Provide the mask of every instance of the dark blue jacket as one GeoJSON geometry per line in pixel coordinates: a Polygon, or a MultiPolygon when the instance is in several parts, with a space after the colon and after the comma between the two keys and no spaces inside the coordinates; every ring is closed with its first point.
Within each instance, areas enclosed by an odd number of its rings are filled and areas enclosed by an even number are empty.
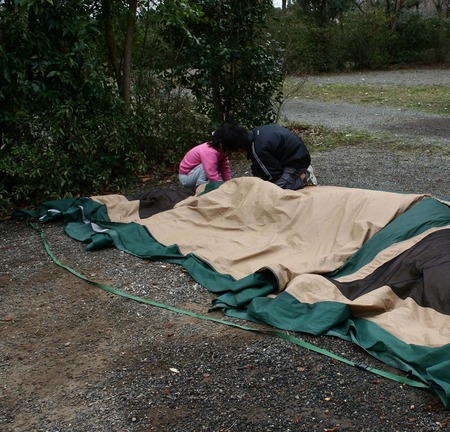
{"type": "Polygon", "coordinates": [[[250,145],[247,158],[252,161],[252,174],[263,179],[273,182],[280,178],[285,167],[300,168],[306,168],[310,165],[311,161],[309,152],[301,138],[286,128],[273,124],[258,127],[249,132],[250,145]]]}

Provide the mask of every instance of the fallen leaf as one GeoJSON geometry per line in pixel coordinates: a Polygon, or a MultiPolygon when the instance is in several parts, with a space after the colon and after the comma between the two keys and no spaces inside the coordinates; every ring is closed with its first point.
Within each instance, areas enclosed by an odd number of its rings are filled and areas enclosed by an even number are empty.
{"type": "Polygon", "coordinates": [[[245,365],[241,368],[244,369],[251,369],[255,368],[255,366],[251,364],[247,364],[249,365],[245,365]]]}
{"type": "Polygon", "coordinates": [[[442,428],[446,428],[448,425],[448,418],[445,419],[441,422],[436,422],[436,425],[440,426],[442,428]]]}

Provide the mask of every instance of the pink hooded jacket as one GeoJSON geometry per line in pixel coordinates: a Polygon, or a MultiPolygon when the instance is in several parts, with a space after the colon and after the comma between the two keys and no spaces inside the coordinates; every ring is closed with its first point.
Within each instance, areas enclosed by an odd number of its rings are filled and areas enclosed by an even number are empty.
{"type": "Polygon", "coordinates": [[[200,164],[202,164],[209,181],[226,181],[231,179],[231,171],[228,157],[213,148],[206,142],[196,146],[187,152],[179,165],[179,173],[186,175],[193,169],[200,164]],[[218,175],[220,171],[222,178],[218,175]]]}

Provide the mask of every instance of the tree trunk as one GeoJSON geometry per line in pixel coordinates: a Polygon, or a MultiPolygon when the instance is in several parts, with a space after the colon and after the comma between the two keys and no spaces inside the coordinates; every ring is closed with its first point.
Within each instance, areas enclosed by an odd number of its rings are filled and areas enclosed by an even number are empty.
{"type": "Polygon", "coordinates": [[[113,72],[119,92],[121,94],[122,84],[122,80],[119,63],[117,56],[116,45],[114,33],[113,22],[113,18],[111,0],[102,0],[102,8],[103,20],[105,28],[105,39],[108,55],[109,63],[113,71],[113,72]]]}
{"type": "Polygon", "coordinates": [[[123,49],[122,58],[120,62],[117,52],[117,48],[114,30],[113,0],[102,0],[102,10],[105,29],[105,36],[109,62],[115,77],[119,93],[126,104],[130,104],[131,98],[131,77],[132,63],[133,41],[135,30],[137,4],[137,0],[129,0],[127,23],[127,27],[123,49]]]}
{"type": "Polygon", "coordinates": [[[122,81],[122,90],[121,94],[124,100],[128,104],[130,104],[131,96],[131,77],[132,61],[133,41],[135,30],[136,17],[137,5],[137,0],[130,0],[129,4],[129,8],[127,24],[127,29],[125,42],[124,49],[123,72],[122,81]]]}
{"type": "Polygon", "coordinates": [[[405,0],[397,0],[396,6],[395,8],[395,12],[392,23],[392,29],[393,31],[397,31],[399,18],[405,3],[405,0]]]}
{"type": "Polygon", "coordinates": [[[226,118],[226,114],[224,113],[224,109],[220,92],[220,86],[219,79],[216,73],[212,71],[211,74],[212,101],[214,109],[214,119],[217,124],[222,124],[226,118]]]}

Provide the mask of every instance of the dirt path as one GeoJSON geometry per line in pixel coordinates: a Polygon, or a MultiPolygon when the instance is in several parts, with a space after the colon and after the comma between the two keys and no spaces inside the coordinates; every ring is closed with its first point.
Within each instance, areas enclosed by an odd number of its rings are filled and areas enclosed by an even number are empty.
{"type": "MultiPolygon", "coordinates": [[[[364,131],[372,133],[381,133],[389,137],[427,144],[450,145],[450,105],[448,116],[436,115],[418,111],[395,108],[334,102],[324,102],[295,99],[289,99],[284,104],[281,115],[291,121],[299,121],[304,124],[324,126],[328,128],[346,131],[364,131]]],[[[416,86],[442,85],[450,86],[450,70],[439,69],[432,70],[393,71],[350,74],[320,77],[310,77],[306,81],[318,84],[327,83],[378,85],[388,86],[393,85],[416,86]]]]}
{"type": "Polygon", "coordinates": [[[329,103],[313,101],[289,100],[285,105],[282,114],[286,119],[310,125],[318,125],[333,129],[351,132],[353,130],[374,133],[381,133],[398,139],[411,140],[425,145],[430,144],[450,144],[450,116],[440,116],[416,111],[358,105],[345,103],[329,103]]]}

